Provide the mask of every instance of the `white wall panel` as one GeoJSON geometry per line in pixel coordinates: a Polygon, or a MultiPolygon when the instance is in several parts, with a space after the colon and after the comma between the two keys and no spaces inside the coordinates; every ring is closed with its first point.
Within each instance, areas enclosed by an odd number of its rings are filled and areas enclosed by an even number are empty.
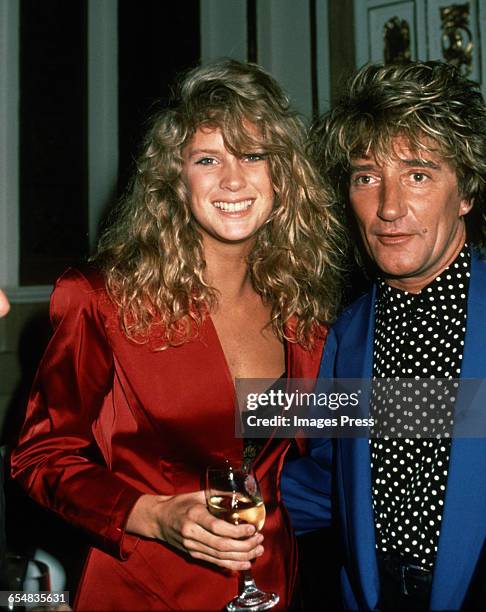
{"type": "Polygon", "coordinates": [[[247,23],[246,0],[201,0],[200,8],[201,22],[201,59],[203,63],[222,57],[230,57],[243,61],[247,60],[247,23]]]}
{"type": "Polygon", "coordinates": [[[7,287],[15,287],[18,283],[19,224],[18,207],[19,147],[19,0],[0,0],[0,56],[2,60],[0,64],[0,286],[7,287]]]}
{"type": "Polygon", "coordinates": [[[293,0],[266,0],[258,2],[257,26],[258,30],[258,55],[259,63],[272,73],[288,93],[294,106],[304,115],[310,119],[312,112],[311,59],[309,2],[305,0],[297,2],[293,0]]]}
{"type": "Polygon", "coordinates": [[[117,21],[118,0],[89,0],[88,9],[88,192],[89,218],[89,241],[91,249],[96,243],[99,222],[105,209],[116,192],[118,169],[118,58],[117,48],[118,44],[117,21]]]}

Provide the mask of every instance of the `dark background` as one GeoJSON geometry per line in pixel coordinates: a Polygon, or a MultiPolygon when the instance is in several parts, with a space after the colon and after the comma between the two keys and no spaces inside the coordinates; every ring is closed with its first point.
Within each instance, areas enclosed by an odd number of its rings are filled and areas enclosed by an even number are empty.
{"type": "MultiPolygon", "coordinates": [[[[88,171],[87,148],[87,0],[21,0],[20,19],[20,150],[20,285],[51,285],[68,265],[78,263],[88,257],[88,212],[87,189],[88,171]]],[[[119,119],[119,174],[118,193],[123,190],[128,180],[144,126],[154,106],[167,104],[175,75],[196,65],[200,59],[199,1],[167,2],[160,0],[120,0],[118,5],[119,119]]]]}

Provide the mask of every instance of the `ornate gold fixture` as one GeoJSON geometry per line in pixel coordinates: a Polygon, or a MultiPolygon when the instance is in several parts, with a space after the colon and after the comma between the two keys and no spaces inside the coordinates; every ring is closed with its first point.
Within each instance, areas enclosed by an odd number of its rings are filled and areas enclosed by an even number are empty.
{"type": "Polygon", "coordinates": [[[384,60],[385,64],[401,62],[407,62],[411,60],[410,41],[410,28],[408,22],[403,19],[401,20],[396,16],[388,20],[384,26],[384,60]]]}
{"type": "Polygon", "coordinates": [[[440,8],[440,13],[442,24],[442,36],[441,41],[443,58],[449,63],[457,67],[464,76],[468,76],[472,72],[473,49],[472,35],[469,25],[470,8],[469,3],[459,5],[455,4],[446,7],[440,8]]]}

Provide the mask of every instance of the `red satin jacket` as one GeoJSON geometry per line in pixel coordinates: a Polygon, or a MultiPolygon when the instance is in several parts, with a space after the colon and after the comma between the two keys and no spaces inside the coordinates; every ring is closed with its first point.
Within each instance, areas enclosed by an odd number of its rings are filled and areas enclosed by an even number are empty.
{"type": "MultiPolygon", "coordinates": [[[[55,331],[36,376],[20,441],[12,456],[12,474],[35,500],[94,535],[95,545],[89,550],[74,609],[81,611],[184,610],[219,610],[238,593],[238,575],[195,560],[162,542],[140,538],[124,532],[126,520],[137,499],[142,493],[173,495],[202,489],[205,467],[220,458],[242,459],[243,441],[234,436],[234,386],[216,331],[209,317],[204,321],[199,338],[179,347],[156,352],[150,344],[138,345],[128,340],[119,327],[116,310],[105,291],[103,279],[98,273],[69,270],[57,283],[51,302],[51,318],[55,331]]],[[[295,542],[279,494],[280,471],[290,441],[285,439],[271,439],[255,461],[255,468],[267,509],[267,518],[264,526],[265,552],[252,566],[259,587],[280,593],[280,609],[285,609],[291,600],[296,570],[295,542]]],[[[289,342],[287,349],[287,372],[290,377],[316,377],[324,340],[318,338],[311,352],[289,342]]]]}

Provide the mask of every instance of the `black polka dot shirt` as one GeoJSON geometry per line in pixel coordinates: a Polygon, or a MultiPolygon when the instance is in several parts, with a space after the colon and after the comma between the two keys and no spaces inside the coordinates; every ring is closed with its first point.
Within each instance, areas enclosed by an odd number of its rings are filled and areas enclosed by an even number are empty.
{"type": "Polygon", "coordinates": [[[379,280],[376,304],[373,364],[373,376],[379,388],[373,392],[372,407],[377,425],[370,442],[372,477],[372,495],[375,524],[376,544],[378,552],[398,554],[406,561],[430,570],[434,566],[441,524],[447,481],[450,447],[449,434],[453,419],[453,393],[443,401],[439,415],[431,409],[435,403],[434,391],[424,389],[412,403],[404,401],[399,392],[390,388],[390,379],[452,379],[460,376],[466,326],[467,299],[470,271],[470,253],[466,244],[454,262],[418,294],[412,294],[392,287],[379,280]],[[380,391],[380,384],[387,387],[387,392],[380,391]],[[430,438],[418,437],[419,433],[427,436],[430,430],[430,438]]]}

